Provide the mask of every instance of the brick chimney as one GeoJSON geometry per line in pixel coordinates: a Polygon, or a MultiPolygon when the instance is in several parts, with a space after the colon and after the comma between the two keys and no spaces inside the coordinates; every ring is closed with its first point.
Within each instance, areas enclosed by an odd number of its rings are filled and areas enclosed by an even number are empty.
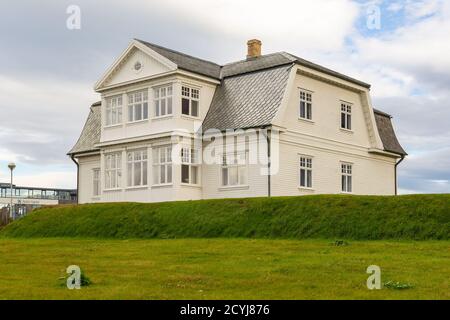
{"type": "Polygon", "coordinates": [[[261,46],[262,44],[260,40],[254,39],[250,39],[252,40],[248,40],[247,44],[248,48],[247,59],[252,59],[261,56],[261,46]]]}

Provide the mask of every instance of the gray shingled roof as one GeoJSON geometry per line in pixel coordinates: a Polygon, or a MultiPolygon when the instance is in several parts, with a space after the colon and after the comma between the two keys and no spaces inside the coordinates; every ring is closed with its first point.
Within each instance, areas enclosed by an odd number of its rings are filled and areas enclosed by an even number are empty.
{"type": "Polygon", "coordinates": [[[68,153],[68,155],[77,154],[93,151],[100,150],[94,146],[94,145],[100,141],[101,127],[101,102],[96,102],[91,106],[89,114],[77,143],[75,145],[68,153]]]}
{"type": "Polygon", "coordinates": [[[178,68],[214,78],[216,79],[220,79],[220,74],[221,66],[215,63],[201,59],[179,52],[150,43],[139,39],[135,39],[169,60],[176,64],[178,68]]]}
{"type": "Polygon", "coordinates": [[[402,155],[407,155],[407,154],[400,144],[396,136],[392,123],[391,119],[392,117],[388,114],[378,110],[374,109],[374,113],[378,131],[384,147],[384,150],[390,152],[402,155]]]}
{"type": "Polygon", "coordinates": [[[204,132],[209,129],[216,129],[220,130],[257,127],[265,126],[270,124],[278,109],[282,99],[292,65],[268,69],[256,72],[225,78],[217,88],[207,115],[206,116],[202,128],[204,132]]]}
{"type": "MultiPolygon", "coordinates": [[[[365,87],[370,89],[370,85],[318,65],[288,53],[283,52],[265,55],[257,58],[248,59],[228,64],[223,66],[140,40],[135,39],[175,63],[178,68],[221,80],[221,84],[217,88],[207,115],[203,123],[203,131],[213,128],[221,130],[258,127],[270,125],[278,109],[282,99],[291,67],[295,64],[299,64],[365,87]]],[[[90,112],[78,141],[68,154],[70,155],[99,150],[95,146],[100,140],[101,119],[99,103],[92,104],[90,112]]],[[[375,109],[375,117],[379,133],[385,150],[402,155],[407,155],[396,138],[390,116],[375,109]]]]}

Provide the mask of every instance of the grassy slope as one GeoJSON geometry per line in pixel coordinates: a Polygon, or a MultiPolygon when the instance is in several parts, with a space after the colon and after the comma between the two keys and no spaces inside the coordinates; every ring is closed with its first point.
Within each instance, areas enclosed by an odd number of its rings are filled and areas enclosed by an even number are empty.
{"type": "Polygon", "coordinates": [[[450,239],[450,195],[420,195],[393,197],[359,196],[335,196],[326,195],[320,196],[211,200],[146,204],[130,203],[115,203],[47,208],[40,209],[0,231],[1,237],[56,237],[117,238],[209,238],[217,237],[288,238],[294,239],[315,238],[378,239],[412,239],[417,240],[436,239],[450,239]]]}
{"type": "Polygon", "coordinates": [[[450,260],[449,241],[394,242],[384,241],[357,242],[351,241],[348,246],[336,247],[326,240],[311,240],[295,241],[291,240],[207,239],[162,240],[84,240],[68,238],[64,239],[0,239],[0,299],[345,299],[449,299],[450,260]],[[366,268],[373,264],[380,266],[382,282],[397,281],[414,285],[412,289],[402,290],[384,289],[371,291],[366,288],[366,268]],[[69,290],[57,279],[64,275],[65,269],[72,264],[79,265],[92,281],[92,285],[78,290],[69,290]]]}

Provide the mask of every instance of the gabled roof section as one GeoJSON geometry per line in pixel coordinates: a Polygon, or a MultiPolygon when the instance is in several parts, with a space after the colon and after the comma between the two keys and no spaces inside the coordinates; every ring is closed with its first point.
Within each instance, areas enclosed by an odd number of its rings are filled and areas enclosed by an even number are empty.
{"type": "Polygon", "coordinates": [[[100,141],[101,127],[101,102],[97,102],[91,105],[89,114],[84,126],[81,134],[78,140],[72,149],[67,153],[70,155],[96,151],[100,150],[94,146],[100,141]]]}
{"type": "Polygon", "coordinates": [[[167,48],[138,39],[134,39],[143,44],[174,63],[181,69],[216,79],[220,79],[220,74],[221,66],[215,63],[205,60],[201,59],[167,48]]]}
{"type": "Polygon", "coordinates": [[[406,151],[402,147],[399,142],[396,136],[392,123],[391,119],[392,117],[388,114],[379,110],[374,109],[374,113],[377,126],[379,134],[383,144],[385,151],[395,153],[403,156],[407,155],[406,151]]]}
{"type": "Polygon", "coordinates": [[[250,128],[259,127],[270,125],[281,103],[288,79],[292,64],[279,67],[271,68],[249,73],[241,74],[223,79],[222,84],[217,88],[209,110],[202,127],[203,133],[209,129],[217,129],[223,131],[227,129],[250,128]]]}

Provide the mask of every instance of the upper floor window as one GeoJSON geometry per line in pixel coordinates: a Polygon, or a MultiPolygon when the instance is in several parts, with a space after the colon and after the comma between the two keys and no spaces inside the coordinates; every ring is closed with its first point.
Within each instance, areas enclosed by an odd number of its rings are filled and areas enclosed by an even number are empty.
{"type": "Polygon", "coordinates": [[[105,188],[110,189],[119,188],[121,184],[121,153],[120,152],[116,153],[113,153],[105,155],[105,188]]]}
{"type": "Polygon", "coordinates": [[[161,147],[153,149],[153,184],[157,185],[160,184],[167,184],[172,183],[172,149],[170,145],[165,147],[161,147]]]}
{"type": "Polygon", "coordinates": [[[195,117],[199,117],[199,90],[197,89],[191,88],[184,86],[182,88],[182,113],[183,115],[187,115],[195,117]]]}
{"type": "Polygon", "coordinates": [[[148,118],[148,93],[147,89],[142,91],[133,92],[128,94],[128,121],[131,122],[143,120],[148,118]]]}
{"type": "Polygon", "coordinates": [[[147,150],[139,150],[135,151],[128,152],[127,157],[127,177],[128,186],[143,186],[147,185],[147,150]]]}
{"type": "Polygon", "coordinates": [[[194,184],[194,185],[198,184],[199,176],[198,154],[197,150],[187,147],[183,147],[181,150],[181,158],[182,162],[181,169],[181,183],[194,184]]]}
{"type": "Polygon", "coordinates": [[[352,124],[351,117],[352,107],[350,104],[346,103],[341,103],[341,128],[344,129],[351,130],[352,128],[352,124]]]}
{"type": "Polygon", "coordinates": [[[94,170],[93,168],[93,196],[99,196],[100,194],[100,190],[101,186],[100,181],[101,181],[100,176],[100,170],[99,168],[95,168],[94,170]]]}
{"type": "Polygon", "coordinates": [[[304,90],[300,90],[300,102],[299,117],[303,119],[312,120],[312,93],[308,91],[304,90]]]}
{"type": "Polygon", "coordinates": [[[300,187],[305,188],[312,188],[312,158],[308,157],[302,157],[304,156],[300,157],[300,187]]]}
{"type": "Polygon", "coordinates": [[[157,117],[168,115],[172,115],[172,100],[173,92],[172,85],[168,86],[161,87],[155,88],[154,89],[154,104],[155,108],[154,112],[154,116],[157,117]]]}
{"type": "Polygon", "coordinates": [[[237,154],[229,154],[223,156],[222,169],[222,186],[238,186],[247,184],[248,169],[247,164],[247,153],[239,153],[237,154]]]}
{"type": "Polygon", "coordinates": [[[352,191],[352,165],[343,163],[342,165],[341,163],[341,188],[342,192],[351,193],[352,191]]]}
{"type": "Polygon", "coordinates": [[[106,108],[105,125],[108,126],[112,125],[119,124],[122,122],[122,95],[117,95],[119,96],[110,97],[106,99],[106,108]]]}

